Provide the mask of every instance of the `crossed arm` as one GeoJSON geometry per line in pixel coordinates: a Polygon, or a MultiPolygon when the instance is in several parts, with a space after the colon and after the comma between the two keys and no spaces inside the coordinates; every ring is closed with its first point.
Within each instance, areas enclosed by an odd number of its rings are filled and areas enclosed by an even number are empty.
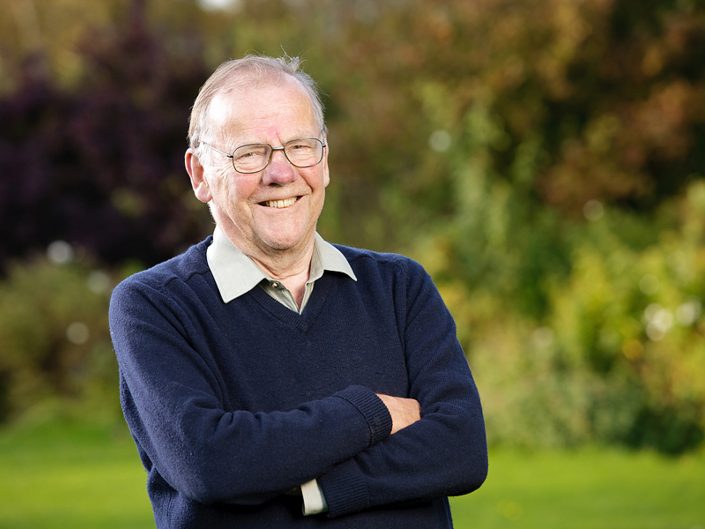
{"type": "MultiPolygon", "coordinates": [[[[153,311],[147,316],[136,308],[158,305],[156,292],[146,296],[143,289],[125,288],[118,290],[111,311],[111,325],[120,364],[123,404],[129,425],[144,454],[169,484],[193,500],[206,503],[261,503],[315,477],[328,504],[329,516],[337,516],[378,505],[470,492],[483,482],[487,467],[483,422],[476,390],[457,342],[449,314],[445,320],[448,326],[432,336],[410,321],[406,340],[419,350],[426,348],[441,351],[409,366],[410,393],[406,397],[377,394],[365,387],[352,386],[329,396],[286,411],[255,412],[223,410],[214,394],[208,370],[183,336],[178,311],[153,311]],[[163,357],[144,353],[156,346],[170,353],[163,357]],[[180,358],[180,362],[169,362],[168,357],[180,358]]],[[[433,298],[417,300],[417,317],[424,318],[427,312],[444,309],[434,290],[422,285],[417,296],[433,298]]]]}
{"type": "MultiPolygon", "coordinates": [[[[418,421],[421,417],[420,405],[416,399],[399,397],[378,393],[376,395],[384,404],[391,418],[391,427],[390,436],[418,421]]],[[[315,479],[301,485],[301,491],[303,498],[303,511],[305,515],[319,514],[327,509],[327,504],[320,487],[315,479]]]]}

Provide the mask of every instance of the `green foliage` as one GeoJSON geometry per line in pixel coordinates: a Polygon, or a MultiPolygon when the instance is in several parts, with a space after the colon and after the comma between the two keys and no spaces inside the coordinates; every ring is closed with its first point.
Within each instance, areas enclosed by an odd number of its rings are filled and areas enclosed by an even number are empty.
{"type": "MultiPolygon", "coordinates": [[[[17,51],[0,61],[0,107],[11,126],[0,148],[6,175],[0,210],[6,217],[2,260],[19,257],[57,238],[76,241],[105,262],[119,263],[133,257],[148,263],[178,251],[209,229],[204,210],[189,195],[181,160],[187,108],[207,70],[227,57],[255,53],[303,55],[306,69],[319,82],[327,110],[332,181],[320,230],[329,240],[413,255],[429,269],[457,319],[459,335],[478,377],[492,442],[528,446],[570,446],[597,440],[676,452],[698,445],[705,431],[705,341],[703,337],[705,191],[702,174],[705,158],[705,10],[699,1],[514,0],[400,0],[393,2],[319,0],[239,0],[222,9],[208,9],[195,0],[133,0],[34,2],[0,1],[8,16],[0,21],[0,49],[17,51]]],[[[9,354],[0,357],[2,417],[19,413],[32,399],[88,395],[90,373],[110,373],[104,316],[106,297],[85,289],[86,267],[74,264],[60,267],[34,260],[16,268],[0,284],[0,347],[9,354]],[[66,342],[66,328],[76,321],[88,326],[90,339],[80,346],[66,342]],[[58,290],[54,300],[36,293],[34,275],[58,290]]]]}
{"type": "Polygon", "coordinates": [[[17,416],[40,404],[52,406],[53,401],[82,401],[115,416],[118,411],[116,404],[116,367],[107,327],[107,308],[112,279],[103,272],[77,263],[56,264],[44,259],[35,260],[12,266],[8,275],[0,284],[0,348],[3,352],[0,358],[0,423],[17,416]]]}
{"type": "MultiPolygon", "coordinates": [[[[494,442],[532,446],[570,446],[596,439],[602,442],[654,447],[665,452],[678,452],[701,444],[705,433],[705,349],[703,335],[702,300],[705,294],[705,183],[695,182],[683,198],[664,208],[664,227],[650,244],[644,244],[638,229],[620,231],[622,226],[636,225],[641,221],[605,210],[586,225],[572,227],[557,250],[571,255],[568,272],[549,266],[540,275],[546,295],[543,311],[532,313],[515,310],[523,295],[521,283],[505,280],[505,272],[494,268],[530,261],[531,246],[518,241],[512,249],[501,239],[488,239],[483,243],[509,256],[504,262],[494,260],[493,251],[479,251],[470,235],[480,231],[474,227],[463,236],[439,234],[435,254],[431,245],[431,260],[444,295],[459,323],[460,335],[476,371],[484,397],[490,437],[494,442]],[[458,262],[441,254],[449,245],[454,253],[466,251],[475,255],[476,266],[486,266],[485,282],[469,287],[447,272],[448,263],[458,262]],[[498,296],[494,281],[505,281],[506,295],[498,296]]],[[[480,203],[493,205],[505,212],[491,189],[480,203]]],[[[531,238],[530,228],[516,228],[514,236],[531,238]]],[[[498,232],[506,231],[507,215],[498,232]]],[[[491,225],[482,218],[478,225],[491,225]]]]}
{"type": "MultiPolygon", "coordinates": [[[[705,257],[702,233],[695,233],[692,227],[705,225],[705,210],[702,205],[705,186],[698,182],[689,189],[686,199],[679,203],[680,215],[673,227],[662,232],[657,243],[637,252],[617,243],[600,246],[583,246],[575,256],[573,274],[568,282],[553,289],[552,299],[553,311],[548,323],[555,333],[555,349],[562,364],[569,369],[587,371],[608,379],[630,380],[630,386],[638,386],[641,397],[631,428],[622,439],[637,444],[650,444],[666,451],[677,451],[702,441],[705,429],[705,348],[703,344],[702,301],[705,290],[705,257]]],[[[599,220],[596,224],[609,224],[609,220],[599,220]]],[[[603,236],[597,240],[609,241],[609,237],[603,236]]],[[[600,231],[608,226],[595,226],[600,231]]]]}

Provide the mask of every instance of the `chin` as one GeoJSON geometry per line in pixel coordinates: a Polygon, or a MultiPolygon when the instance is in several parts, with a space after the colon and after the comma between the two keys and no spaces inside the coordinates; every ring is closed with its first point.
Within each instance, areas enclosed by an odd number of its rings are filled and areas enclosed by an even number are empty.
{"type": "Polygon", "coordinates": [[[313,233],[303,233],[299,232],[291,233],[282,233],[281,230],[273,233],[265,234],[259,239],[268,247],[277,251],[284,251],[296,248],[303,244],[313,240],[313,233]]]}
{"type": "Polygon", "coordinates": [[[278,238],[274,239],[270,238],[266,238],[261,241],[265,244],[265,246],[276,252],[284,252],[292,249],[298,246],[303,240],[299,238],[293,239],[286,239],[278,238]]]}

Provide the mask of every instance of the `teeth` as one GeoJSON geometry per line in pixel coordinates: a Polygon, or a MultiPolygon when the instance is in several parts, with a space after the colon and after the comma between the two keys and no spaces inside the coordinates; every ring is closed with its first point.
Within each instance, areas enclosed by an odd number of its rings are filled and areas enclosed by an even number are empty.
{"type": "Polygon", "coordinates": [[[292,198],[280,200],[268,201],[264,203],[267,207],[278,208],[284,208],[288,207],[292,205],[296,202],[296,198],[294,197],[292,198]]]}

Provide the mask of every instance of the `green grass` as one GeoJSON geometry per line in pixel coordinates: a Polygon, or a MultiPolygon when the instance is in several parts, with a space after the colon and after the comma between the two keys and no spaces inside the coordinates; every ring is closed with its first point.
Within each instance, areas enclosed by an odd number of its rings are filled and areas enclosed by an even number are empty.
{"type": "MultiPolygon", "coordinates": [[[[492,452],[489,480],[477,493],[452,500],[456,529],[533,529],[705,529],[705,454],[701,453],[674,459],[665,458],[651,453],[630,453],[613,450],[592,449],[575,452],[549,452],[527,453],[505,450],[492,452]]],[[[0,431],[0,529],[86,528],[117,529],[145,529],[154,527],[144,484],[144,476],[134,448],[123,427],[69,423],[0,431]]]]}
{"type": "Polygon", "coordinates": [[[84,424],[51,425],[0,433],[0,529],[80,528],[123,529],[153,528],[154,524],[145,488],[145,477],[132,441],[122,427],[93,426],[84,424]]]}
{"type": "Polygon", "coordinates": [[[705,454],[691,455],[675,459],[644,452],[634,453],[600,449],[571,452],[520,453],[513,451],[496,451],[490,454],[490,472],[487,482],[475,494],[451,500],[457,529],[473,528],[492,529],[532,528],[583,529],[593,528],[614,529],[705,529],[705,454]]]}

